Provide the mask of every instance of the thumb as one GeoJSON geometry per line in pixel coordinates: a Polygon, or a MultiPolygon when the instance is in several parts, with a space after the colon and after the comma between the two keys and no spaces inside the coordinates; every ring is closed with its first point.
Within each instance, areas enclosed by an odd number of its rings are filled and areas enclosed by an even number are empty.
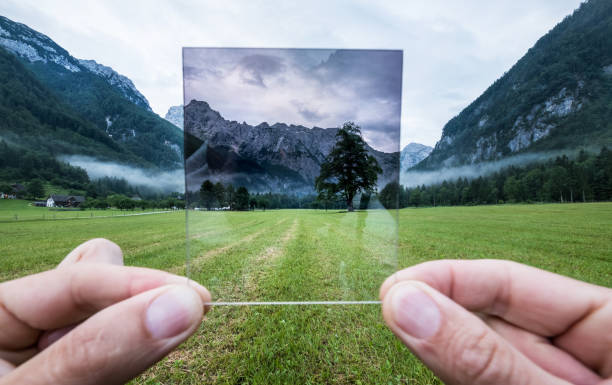
{"type": "Polygon", "coordinates": [[[553,376],[534,364],[488,327],[483,321],[448,298],[424,283],[415,281],[404,281],[392,286],[383,299],[383,315],[386,322],[396,336],[438,376],[447,384],[569,384],[553,376]]]}
{"type": "Polygon", "coordinates": [[[11,383],[76,385],[99,384],[121,384],[134,377],[163,357],[193,333],[199,325],[203,314],[203,302],[211,300],[209,296],[204,297],[186,285],[169,285],[145,292],[106,308],[92,316],[33,358],[0,379],[0,384],[11,383]]]}

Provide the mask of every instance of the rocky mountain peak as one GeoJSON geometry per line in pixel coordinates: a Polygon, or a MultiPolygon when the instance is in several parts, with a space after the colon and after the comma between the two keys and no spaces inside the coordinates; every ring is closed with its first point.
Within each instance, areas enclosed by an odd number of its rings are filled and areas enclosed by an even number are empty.
{"type": "MultiPolygon", "coordinates": [[[[310,128],[282,123],[269,124],[264,122],[255,126],[225,119],[206,102],[193,100],[185,107],[185,131],[202,142],[200,149],[191,154],[186,162],[186,171],[188,175],[188,190],[197,190],[204,179],[247,186],[254,191],[289,191],[297,193],[313,193],[314,180],[319,174],[321,164],[330,152],[336,141],[337,128],[310,128]]],[[[368,150],[378,161],[384,173],[378,178],[380,188],[398,176],[399,153],[384,153],[367,146],[368,150]]]]}
{"type": "Polygon", "coordinates": [[[148,101],[145,96],[141,94],[130,79],[125,76],[118,73],[110,67],[100,64],[93,60],[78,59],[78,62],[89,71],[105,79],[110,84],[116,88],[129,100],[133,103],[151,111],[148,101]]]}
{"type": "Polygon", "coordinates": [[[35,62],[39,61],[45,63],[51,62],[56,64],[71,72],[77,72],[81,71],[78,61],[69,55],[67,51],[62,48],[54,42],[49,37],[30,28],[24,24],[14,22],[6,17],[0,16],[0,45],[10,52],[31,62],[35,62]]]}
{"type": "Polygon", "coordinates": [[[400,154],[400,162],[402,170],[407,170],[416,165],[424,159],[430,154],[433,149],[432,147],[417,143],[412,142],[414,143],[410,143],[403,148],[400,154]]]}
{"type": "Polygon", "coordinates": [[[98,76],[115,88],[120,94],[133,103],[151,111],[148,101],[136,88],[130,79],[118,73],[111,68],[100,64],[92,60],[80,60],[72,56],[64,49],[58,45],[49,37],[28,27],[27,25],[15,22],[0,15],[0,46],[31,63],[37,62],[48,63],[53,63],[72,73],[86,71],[98,76]]]}
{"type": "Polygon", "coordinates": [[[182,130],[184,126],[183,121],[184,117],[183,116],[183,105],[178,105],[180,106],[171,106],[166,114],[164,118],[171,123],[182,130]]]}

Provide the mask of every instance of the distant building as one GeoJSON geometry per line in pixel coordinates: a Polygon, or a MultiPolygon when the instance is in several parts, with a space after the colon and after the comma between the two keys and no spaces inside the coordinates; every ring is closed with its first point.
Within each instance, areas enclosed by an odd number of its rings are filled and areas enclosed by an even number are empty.
{"type": "Polygon", "coordinates": [[[16,195],[14,194],[10,194],[2,192],[0,192],[0,199],[16,199],[16,195]]]}
{"type": "Polygon", "coordinates": [[[12,183],[11,187],[13,190],[13,195],[18,195],[21,193],[25,193],[26,189],[26,188],[23,184],[17,183],[13,184],[12,183]]]}
{"type": "Polygon", "coordinates": [[[51,195],[47,200],[46,207],[78,207],[85,201],[85,197],[81,196],[63,195],[51,195]]]}
{"type": "Polygon", "coordinates": [[[47,202],[45,201],[37,201],[33,202],[33,204],[35,207],[45,207],[47,206],[47,202]]]}

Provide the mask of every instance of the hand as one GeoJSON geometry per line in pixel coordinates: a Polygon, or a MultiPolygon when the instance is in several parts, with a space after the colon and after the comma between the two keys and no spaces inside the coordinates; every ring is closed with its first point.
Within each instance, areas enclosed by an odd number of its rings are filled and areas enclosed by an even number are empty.
{"type": "Polygon", "coordinates": [[[612,384],[612,290],[578,281],[517,263],[491,260],[457,261],[446,261],[427,262],[399,272],[388,278],[381,288],[384,319],[396,336],[447,384],[612,384]]]}
{"type": "Polygon", "coordinates": [[[121,250],[112,242],[98,239],[84,243],[68,255],[56,269],[18,279],[0,284],[0,384],[116,384],[126,382],[162,358],[192,334],[200,324],[204,311],[203,302],[210,302],[210,295],[206,289],[182,277],[155,270],[124,266],[121,250]]]}

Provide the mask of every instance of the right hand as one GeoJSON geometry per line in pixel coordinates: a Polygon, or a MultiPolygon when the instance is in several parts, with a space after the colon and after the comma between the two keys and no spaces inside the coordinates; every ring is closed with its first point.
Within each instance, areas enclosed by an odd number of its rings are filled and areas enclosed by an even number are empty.
{"type": "Polygon", "coordinates": [[[401,271],[388,278],[382,286],[383,315],[391,330],[437,375],[447,384],[549,384],[612,385],[612,290],[589,284],[509,261],[489,260],[456,261],[444,260],[424,263],[401,271]]]}

